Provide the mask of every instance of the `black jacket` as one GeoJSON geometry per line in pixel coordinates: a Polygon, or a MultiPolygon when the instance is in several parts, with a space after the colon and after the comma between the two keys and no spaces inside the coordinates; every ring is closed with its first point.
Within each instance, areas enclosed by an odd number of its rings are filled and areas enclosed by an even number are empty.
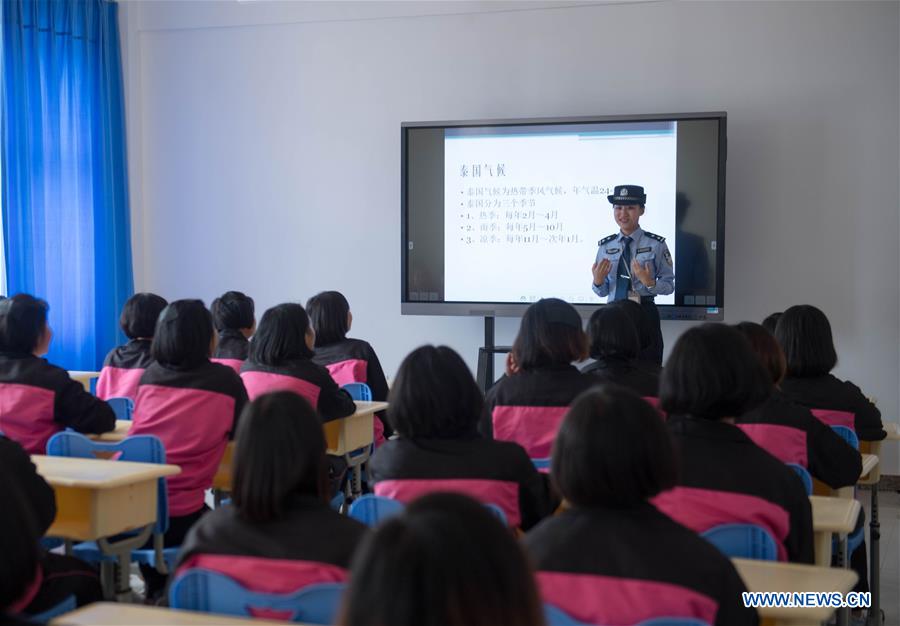
{"type": "Polygon", "coordinates": [[[655,366],[648,367],[639,361],[616,358],[598,359],[584,367],[581,371],[597,378],[599,382],[612,383],[631,390],[643,397],[659,397],[659,368],[655,366]]]}
{"type": "Polygon", "coordinates": [[[860,440],[877,441],[886,438],[886,432],[882,429],[881,414],[877,407],[867,399],[858,386],[848,381],[841,381],[829,373],[823,376],[805,377],[786,377],[780,385],[785,397],[798,404],[814,409],[825,409],[852,412],[855,417],[855,431],[860,440]]]}

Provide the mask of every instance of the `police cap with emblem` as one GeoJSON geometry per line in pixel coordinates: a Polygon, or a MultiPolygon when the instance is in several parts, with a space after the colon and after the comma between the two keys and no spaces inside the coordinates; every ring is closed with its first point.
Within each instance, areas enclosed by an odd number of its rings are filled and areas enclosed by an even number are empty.
{"type": "Polygon", "coordinates": [[[608,201],[614,205],[643,205],[647,202],[643,187],[635,185],[621,185],[614,188],[614,194],[608,196],[608,201]]]}

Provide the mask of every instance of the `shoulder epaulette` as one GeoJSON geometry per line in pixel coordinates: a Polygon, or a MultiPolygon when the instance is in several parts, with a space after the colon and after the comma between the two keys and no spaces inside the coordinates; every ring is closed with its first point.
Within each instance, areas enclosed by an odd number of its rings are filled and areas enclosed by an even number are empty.
{"type": "Polygon", "coordinates": [[[656,240],[660,242],[664,242],[665,238],[663,237],[647,231],[644,231],[644,234],[648,237],[652,239],[656,240]]]}
{"type": "Polygon", "coordinates": [[[601,246],[615,239],[616,239],[617,235],[613,234],[602,239],[598,242],[598,246],[601,246]]]}

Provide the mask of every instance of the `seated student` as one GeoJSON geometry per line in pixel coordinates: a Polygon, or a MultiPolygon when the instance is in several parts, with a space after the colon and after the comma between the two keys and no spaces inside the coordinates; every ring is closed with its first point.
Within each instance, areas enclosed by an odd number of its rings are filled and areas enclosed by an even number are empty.
{"type": "Polygon", "coordinates": [[[769,374],[774,386],[772,393],[763,404],[738,418],[738,426],[759,445],[785,463],[796,463],[808,469],[811,475],[835,489],[856,484],[861,472],[861,455],[828,426],[813,416],[810,410],[787,399],[778,387],[785,373],[785,361],[783,353],[775,338],[763,326],[750,322],[743,322],[734,327],[748,339],[756,355],[769,374]]]}
{"type": "Polygon", "coordinates": [[[152,362],[150,349],[156,323],[160,313],[168,303],[165,299],[153,293],[137,293],[127,300],[122,310],[119,323],[124,333],[129,339],[128,343],[114,348],[107,355],[97,383],[96,392],[97,397],[106,400],[113,397],[135,398],[140,378],[144,371],[152,362]]]}
{"type": "Polygon", "coordinates": [[[530,458],[547,458],[558,427],[569,404],[581,392],[597,382],[595,378],[583,375],[571,362],[584,360],[587,353],[586,336],[582,328],[582,320],[572,305],[555,298],[540,300],[528,307],[522,319],[520,329],[507,360],[507,375],[499,380],[488,392],[479,428],[485,436],[495,439],[516,442],[525,449],[530,458]]]}
{"type": "Polygon", "coordinates": [[[830,324],[824,313],[817,308],[809,305],[800,305],[788,308],[782,315],[777,324],[775,336],[785,353],[787,370],[781,388],[787,398],[809,408],[851,413],[855,416],[851,424],[860,440],[877,441],[886,438],[886,432],[882,429],[881,414],[875,405],[866,398],[859,387],[848,381],[843,381],[830,374],[837,362],[830,324]]]}
{"type": "Polygon", "coordinates": [[[78,607],[103,599],[97,571],[89,565],[74,557],[50,553],[40,547],[39,542],[56,517],[56,504],[54,491],[38,473],[29,456],[21,446],[8,438],[0,436],[0,499],[4,503],[0,537],[2,543],[0,563],[7,564],[18,563],[17,567],[0,575],[0,589],[12,584],[11,591],[0,592],[0,611],[17,614],[35,615],[49,610],[74,595],[78,607]]]}
{"type": "Polygon", "coordinates": [[[279,593],[290,593],[312,583],[345,581],[353,552],[367,530],[364,525],[331,509],[328,503],[328,482],[324,435],[318,416],[306,400],[289,391],[262,395],[248,405],[240,419],[234,462],[232,505],[223,506],[203,517],[189,532],[179,554],[178,569],[205,568],[226,574],[252,590],[279,593]]]}
{"type": "Polygon", "coordinates": [[[485,439],[476,431],[483,404],[482,393],[462,358],[449,347],[422,346],[403,359],[391,392],[389,419],[400,437],[382,445],[368,463],[369,482],[374,484],[374,493],[407,502],[430,491],[459,491],[484,502],[496,504],[504,511],[511,526],[529,528],[550,512],[546,484],[523,449],[515,443],[485,439]]]}
{"type": "MultiPolygon", "coordinates": [[[[386,379],[377,355],[369,343],[363,340],[346,337],[352,325],[353,317],[346,299],[339,291],[326,291],[318,294],[307,301],[306,310],[315,333],[315,353],[313,357],[314,362],[327,368],[335,382],[342,386],[349,383],[365,383],[371,388],[373,401],[386,401],[389,391],[386,379]]],[[[392,434],[383,414],[378,414],[379,420],[383,427],[383,437],[392,434]]]]}
{"type": "Polygon", "coordinates": [[[669,416],[667,423],[674,440],[680,467],[678,486],[657,496],[653,502],[660,510],[698,533],[722,524],[745,523],[758,525],[768,531],[776,542],[779,559],[812,564],[814,559],[811,505],[800,479],[792,469],[759,447],[735,425],[735,419],[764,402],[771,388],[769,377],[753,353],[748,341],[737,330],[721,324],[704,324],[687,330],[675,344],[661,378],[661,407],[669,416]]]}
{"type": "Polygon", "coordinates": [[[99,434],[115,429],[115,415],[108,405],[86,391],[82,384],[70,378],[67,371],[48,363],[42,356],[48,352],[53,333],[47,323],[47,303],[26,294],[18,294],[0,302],[0,412],[0,432],[19,443],[31,454],[44,454],[47,442],[52,435],[70,427],[78,432],[99,434]]]}
{"type": "MultiPolygon", "coordinates": [[[[155,362],[148,367],[140,381],[129,435],[155,435],[161,439],[166,451],[167,462],[181,467],[182,472],[167,479],[169,515],[169,529],[165,536],[165,546],[179,546],[188,530],[208,509],[204,503],[204,491],[210,488],[228,440],[232,438],[240,414],[248,398],[240,378],[232,369],[209,361],[215,340],[210,313],[201,300],[179,300],[169,304],[159,316],[150,353],[155,362]]],[[[166,579],[153,568],[142,565],[141,570],[147,583],[147,598],[153,598],[162,591],[166,579]]]]}
{"type": "Polygon", "coordinates": [[[638,333],[632,321],[621,307],[607,307],[598,308],[591,317],[588,325],[589,347],[589,356],[596,360],[582,369],[583,373],[596,377],[601,381],[615,384],[631,390],[643,397],[658,397],[659,377],[658,373],[642,367],[637,360],[639,345],[638,333]]]}
{"type": "Polygon", "coordinates": [[[533,570],[518,542],[486,507],[463,495],[451,493],[428,494],[409,505],[404,512],[383,522],[362,544],[353,561],[349,586],[338,623],[344,626],[543,626],[545,622],[534,579],[533,570]]]}
{"type": "Polygon", "coordinates": [[[249,339],[253,334],[256,326],[254,304],[253,299],[238,291],[229,291],[212,301],[211,310],[214,325],[218,335],[217,347],[211,360],[229,366],[238,373],[249,352],[249,339]]]}
{"type": "Polygon", "coordinates": [[[328,421],[354,414],[356,406],[348,392],[338,386],[324,367],[312,361],[315,333],[309,323],[309,319],[301,304],[285,303],[271,308],[264,313],[252,343],[249,358],[242,367],[241,376],[251,399],[273,391],[292,391],[302,396],[317,410],[323,421],[328,421]]]}
{"type": "Polygon", "coordinates": [[[637,360],[640,366],[650,372],[659,374],[662,364],[662,346],[658,326],[659,322],[652,319],[643,306],[629,299],[624,299],[608,303],[607,307],[620,309],[627,314],[638,331],[640,348],[637,360]]]}
{"type": "Polygon", "coordinates": [[[632,624],[659,617],[694,618],[715,626],[757,625],[756,611],[744,607],[740,596],[746,589],[729,559],[711,544],[656,509],[648,500],[676,483],[676,463],[671,438],[655,410],[633,392],[610,385],[584,392],[573,404],[563,422],[554,444],[551,478],[571,508],[544,521],[526,535],[525,542],[538,570],[537,578],[543,601],[558,607],[579,621],[592,624],[632,624]]]}

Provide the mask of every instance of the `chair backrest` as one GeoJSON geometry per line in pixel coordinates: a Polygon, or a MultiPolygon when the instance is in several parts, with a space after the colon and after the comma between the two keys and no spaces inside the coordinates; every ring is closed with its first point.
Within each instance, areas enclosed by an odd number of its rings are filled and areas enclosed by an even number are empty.
{"type": "Polygon", "coordinates": [[[26,620],[38,624],[46,624],[51,620],[61,615],[76,610],[76,596],[70,595],[58,604],[50,608],[39,614],[23,615],[26,620]]]}
{"type": "Polygon", "coordinates": [[[702,537],[712,543],[730,558],[744,558],[762,560],[777,560],[777,544],[769,532],[763,528],[752,524],[721,524],[701,533],[702,537]]]}
{"type": "Polygon", "coordinates": [[[134,405],[132,398],[120,397],[113,397],[106,400],[106,401],[113,410],[117,420],[127,420],[131,422],[134,405]]]}
{"type": "Polygon", "coordinates": [[[839,425],[832,425],[831,428],[837,434],[847,443],[855,449],[859,451],[859,440],[854,430],[848,427],[839,425]]]}
{"type": "Polygon", "coordinates": [[[342,385],[342,388],[346,390],[355,401],[372,401],[372,392],[369,386],[365,383],[353,382],[355,383],[349,383],[342,385]]]}
{"type": "Polygon", "coordinates": [[[504,526],[509,526],[508,519],[504,511],[500,507],[495,504],[491,503],[485,503],[484,506],[488,508],[489,511],[493,513],[504,526]]]}
{"type": "MultiPolygon", "coordinates": [[[[81,458],[97,458],[101,455],[108,456],[115,460],[159,464],[166,464],[166,455],[164,447],[159,437],[151,435],[140,435],[130,436],[118,442],[111,443],[94,441],[79,433],[71,431],[64,431],[55,434],[48,440],[46,452],[48,456],[57,456],[81,458]]],[[[168,507],[168,494],[164,477],[158,480],[158,498],[157,519],[154,532],[164,534],[168,529],[169,522],[168,507]]]]}
{"type": "Polygon", "coordinates": [[[551,458],[535,458],[531,459],[532,463],[539,472],[545,473],[549,473],[551,462],[551,458]]]}
{"type": "Polygon", "coordinates": [[[543,607],[545,619],[547,626],[588,626],[588,625],[573,618],[567,613],[555,605],[544,603],[543,607]]]}
{"type": "Polygon", "coordinates": [[[368,526],[374,526],[386,519],[402,512],[404,508],[404,504],[399,501],[392,498],[370,494],[366,494],[353,501],[348,512],[350,517],[368,526]]]}
{"type": "Polygon", "coordinates": [[[242,616],[258,616],[262,613],[282,613],[283,619],[314,624],[334,624],[337,617],[337,613],[345,587],[344,583],[326,583],[310,585],[291,593],[281,594],[250,591],[231,578],[220,573],[202,569],[191,569],[176,579],[170,588],[169,603],[172,608],[242,616]]]}
{"type": "Polygon", "coordinates": [[[813,483],[812,478],[807,469],[800,465],[795,463],[787,463],[786,465],[795,471],[801,479],[805,488],[807,496],[813,494],[813,483]]]}

